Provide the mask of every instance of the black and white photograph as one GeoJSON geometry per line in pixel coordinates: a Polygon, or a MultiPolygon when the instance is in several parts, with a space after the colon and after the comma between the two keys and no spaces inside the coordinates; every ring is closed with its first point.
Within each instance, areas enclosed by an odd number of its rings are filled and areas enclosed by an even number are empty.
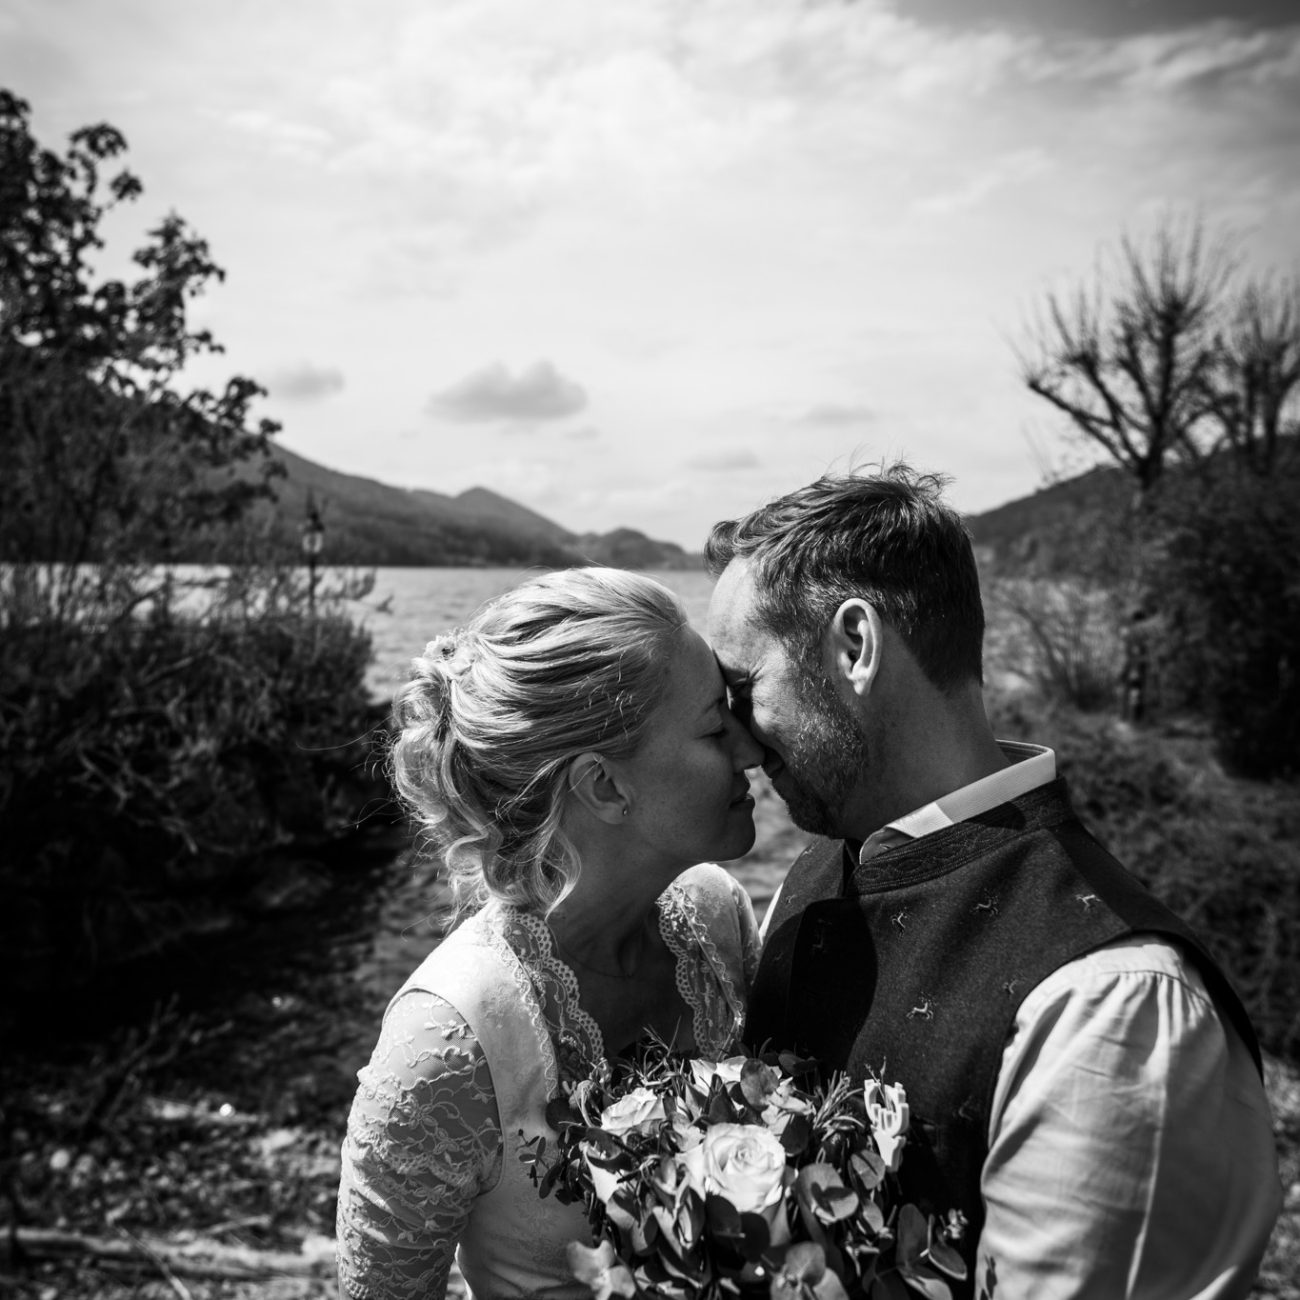
{"type": "Polygon", "coordinates": [[[481,0],[0,0],[0,1292],[33,1300],[1300,1300],[1300,5],[1291,0],[481,0]]]}

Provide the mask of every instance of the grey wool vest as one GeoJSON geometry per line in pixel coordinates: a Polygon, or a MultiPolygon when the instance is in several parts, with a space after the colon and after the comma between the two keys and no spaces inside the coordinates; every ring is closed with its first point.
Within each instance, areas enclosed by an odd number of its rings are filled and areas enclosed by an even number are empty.
{"type": "Polygon", "coordinates": [[[1135,934],[1155,935],[1178,945],[1195,961],[1221,1014],[1233,1023],[1259,1062],[1258,1046],[1247,1016],[1229,982],[1185,924],[1149,893],[1087,832],[1069,806],[1063,781],[1055,781],[969,821],[956,823],[859,866],[841,841],[818,840],[794,863],[777,903],[751,997],[745,1040],[754,1050],[766,1043],[818,1059],[824,1072],[847,1069],[858,1082],[868,1076],[905,1086],[913,1125],[900,1176],[904,1193],[932,1213],[960,1209],[970,1223],[965,1242],[971,1290],[974,1281],[973,1252],[984,1219],[978,1181],[987,1150],[988,1120],[1002,1054],[1021,1002],[1032,989],[1060,966],[1114,939],[1135,934]]]}

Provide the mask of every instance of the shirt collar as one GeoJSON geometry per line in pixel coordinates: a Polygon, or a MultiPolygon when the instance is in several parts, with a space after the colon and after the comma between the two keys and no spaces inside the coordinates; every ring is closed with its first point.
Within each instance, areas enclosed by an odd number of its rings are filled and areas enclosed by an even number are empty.
{"type": "Polygon", "coordinates": [[[1056,775],[1056,755],[1050,748],[1020,742],[998,741],[999,748],[1010,761],[1009,766],[958,789],[885,825],[865,840],[858,854],[858,863],[864,863],[884,850],[980,815],[1055,779],[1056,775]]]}

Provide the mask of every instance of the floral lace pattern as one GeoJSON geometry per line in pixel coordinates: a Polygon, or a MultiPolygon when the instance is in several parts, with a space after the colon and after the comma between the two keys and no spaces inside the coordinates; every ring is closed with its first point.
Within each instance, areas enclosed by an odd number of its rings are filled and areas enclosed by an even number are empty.
{"type": "MultiPolygon", "coordinates": [[[[581,1007],[579,983],[575,972],[557,955],[550,929],[540,917],[511,908],[502,908],[503,935],[530,976],[535,996],[546,1017],[547,1026],[563,1075],[572,1078],[577,1071],[583,1073],[604,1055],[604,1040],[597,1022],[581,1007]]],[[[548,1079],[553,1093],[559,1083],[548,1079]]]]}
{"type": "Polygon", "coordinates": [[[714,940],[709,918],[701,913],[701,899],[682,882],[674,882],[660,899],[660,930],[665,942],[676,957],[676,986],[686,1005],[692,1009],[695,1050],[704,1057],[715,1059],[724,1055],[738,1039],[743,1027],[746,1004],[735,984],[714,940]]]}
{"type": "MultiPolygon", "coordinates": [[[[477,1197],[491,1191],[501,1178],[505,1149],[490,1065],[468,1022],[432,990],[407,989],[391,1004],[370,1062],[361,1072],[344,1145],[337,1225],[340,1292],[346,1297],[442,1300],[455,1249],[477,1197]]],[[[717,867],[687,871],[659,898],[660,931],[676,962],[676,985],[692,1014],[696,1052],[715,1058],[727,1055],[737,1042],[745,1014],[745,995],[758,953],[757,927],[744,890],[717,867]]],[[[557,956],[549,929],[539,917],[492,903],[476,920],[489,947],[518,959],[501,963],[512,972],[530,1021],[544,1028],[555,1052],[544,1068],[548,1096],[556,1093],[560,1077],[580,1077],[605,1053],[600,1027],[579,1003],[579,983],[572,969],[557,956]]]]}
{"type": "Polygon", "coordinates": [[[343,1296],[444,1296],[455,1248],[474,1197],[497,1182],[504,1152],[489,1066],[467,1023],[454,1008],[432,993],[411,990],[397,999],[388,1012],[369,1064],[361,1071],[342,1152],[342,1174],[337,1213],[339,1284],[343,1296]]]}

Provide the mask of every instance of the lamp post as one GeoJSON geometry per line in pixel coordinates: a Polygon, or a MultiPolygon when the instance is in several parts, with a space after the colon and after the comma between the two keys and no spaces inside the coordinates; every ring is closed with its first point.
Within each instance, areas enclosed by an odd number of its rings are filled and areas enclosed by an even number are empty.
{"type": "Polygon", "coordinates": [[[315,617],[315,596],[317,580],[317,562],[323,546],[325,532],[318,508],[313,498],[309,495],[307,505],[307,519],[302,529],[301,545],[309,567],[309,611],[311,618],[315,617]]]}

